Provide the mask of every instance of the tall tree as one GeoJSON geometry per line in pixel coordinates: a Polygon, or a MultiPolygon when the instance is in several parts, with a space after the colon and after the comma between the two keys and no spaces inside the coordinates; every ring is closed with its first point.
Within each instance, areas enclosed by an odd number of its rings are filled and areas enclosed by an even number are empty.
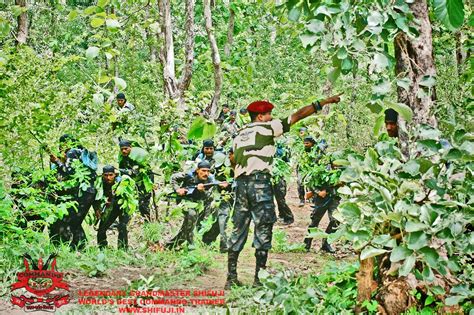
{"type": "Polygon", "coordinates": [[[401,87],[397,87],[398,101],[407,105],[414,111],[413,124],[416,125],[423,123],[431,125],[435,127],[437,124],[436,119],[431,110],[434,104],[436,98],[434,84],[434,79],[436,75],[436,70],[433,56],[432,33],[431,25],[428,14],[428,6],[426,0],[419,0],[410,4],[410,8],[416,18],[419,22],[418,32],[419,36],[415,38],[410,38],[404,33],[399,33],[395,39],[395,49],[396,65],[395,70],[396,74],[399,79],[408,78],[411,83],[408,89],[401,87]]]}
{"type": "Polygon", "coordinates": [[[161,33],[163,37],[164,45],[161,52],[160,57],[163,67],[164,88],[166,93],[169,98],[177,101],[179,108],[183,109],[186,107],[184,97],[184,93],[188,88],[190,84],[192,76],[192,68],[194,60],[194,40],[195,36],[194,23],[194,16],[195,0],[186,0],[186,14],[185,31],[186,35],[185,46],[185,65],[180,78],[176,79],[173,29],[170,0],[161,0],[158,2],[161,20],[161,33]]]}
{"type": "Polygon", "coordinates": [[[233,8],[232,9],[232,4],[233,3],[229,2],[229,18],[227,34],[227,39],[226,43],[224,47],[224,54],[227,58],[228,57],[230,56],[231,50],[233,43],[234,30],[235,18],[235,12],[233,8]]]}
{"type": "Polygon", "coordinates": [[[210,104],[206,109],[207,114],[212,118],[216,118],[218,111],[218,104],[220,99],[222,88],[222,73],[220,56],[216,40],[213,32],[212,17],[211,8],[211,4],[210,0],[204,0],[204,10],[205,26],[208,37],[211,49],[211,53],[214,71],[214,80],[215,84],[214,89],[214,94],[210,104]]]}
{"type": "Polygon", "coordinates": [[[17,19],[17,25],[18,23],[16,38],[17,44],[26,44],[26,43],[28,36],[28,24],[27,7],[26,0],[15,0],[15,4],[20,8],[21,12],[18,16],[17,19]]]}

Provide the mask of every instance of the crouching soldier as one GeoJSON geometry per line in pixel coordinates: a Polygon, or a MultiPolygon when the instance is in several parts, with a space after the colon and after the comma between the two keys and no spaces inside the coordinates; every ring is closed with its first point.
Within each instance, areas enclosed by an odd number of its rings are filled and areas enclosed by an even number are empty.
{"type": "MultiPolygon", "coordinates": [[[[122,182],[122,177],[117,176],[114,166],[110,165],[103,166],[102,181],[102,192],[99,190],[94,206],[96,213],[96,215],[100,220],[97,236],[97,242],[100,248],[104,248],[108,245],[106,232],[118,217],[119,221],[118,228],[118,248],[127,249],[128,245],[128,236],[127,225],[130,219],[129,211],[129,207],[134,205],[135,206],[139,203],[135,198],[122,194],[117,194],[118,188],[126,181],[122,182]],[[127,208],[123,206],[127,204],[127,208]]],[[[134,182],[129,178],[127,178],[128,183],[134,186],[134,182]]]]}
{"type": "MultiPolygon", "coordinates": [[[[196,209],[190,208],[186,209],[184,213],[184,220],[181,229],[175,237],[167,243],[166,248],[173,248],[182,245],[186,240],[189,244],[193,244],[193,232],[196,225],[202,221],[209,215],[213,215],[216,210],[211,208],[212,197],[210,188],[217,185],[223,188],[228,187],[228,182],[220,183],[215,180],[214,176],[210,174],[211,164],[207,161],[201,161],[198,165],[195,171],[188,173],[177,173],[171,176],[171,183],[178,197],[178,203],[183,199],[187,199],[196,202],[202,202],[204,209],[202,213],[198,214],[196,209]]],[[[215,240],[218,234],[214,236],[213,231],[217,229],[219,232],[219,222],[216,220],[210,230],[203,235],[203,241],[208,244],[215,240]]]]}

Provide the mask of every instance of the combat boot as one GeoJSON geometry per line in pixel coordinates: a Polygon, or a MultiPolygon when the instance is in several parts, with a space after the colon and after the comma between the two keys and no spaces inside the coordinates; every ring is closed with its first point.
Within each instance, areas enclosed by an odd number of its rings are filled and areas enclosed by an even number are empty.
{"type": "Polygon", "coordinates": [[[256,266],[253,286],[256,287],[262,286],[262,285],[258,276],[259,271],[262,269],[266,269],[266,264],[268,256],[268,251],[264,250],[256,250],[255,254],[256,260],[256,266]]]}
{"type": "Polygon", "coordinates": [[[312,240],[311,238],[305,238],[304,240],[305,248],[306,252],[309,252],[311,248],[312,240]]]}
{"type": "Polygon", "coordinates": [[[326,252],[329,253],[335,253],[335,251],[330,245],[327,241],[327,239],[324,239],[322,245],[321,250],[326,252]]]}
{"type": "Polygon", "coordinates": [[[238,257],[240,252],[230,251],[229,249],[228,254],[228,271],[227,278],[224,289],[226,290],[230,290],[233,285],[237,286],[241,286],[242,285],[239,280],[238,282],[237,275],[237,265],[238,257]]]}

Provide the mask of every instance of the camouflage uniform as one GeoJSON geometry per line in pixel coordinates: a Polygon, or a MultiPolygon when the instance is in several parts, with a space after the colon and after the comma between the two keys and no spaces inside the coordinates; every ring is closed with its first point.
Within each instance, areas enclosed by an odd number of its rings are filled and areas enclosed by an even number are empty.
{"type": "MultiPolygon", "coordinates": [[[[71,247],[81,249],[84,247],[87,240],[85,233],[82,227],[82,223],[94,201],[96,192],[94,185],[96,173],[84,165],[82,166],[88,170],[89,174],[84,187],[81,183],[77,183],[77,185],[65,191],[60,191],[57,195],[70,196],[73,200],[77,202],[77,209],[73,208],[68,209],[68,214],[61,219],[59,219],[52,224],[50,228],[50,238],[53,243],[69,241],[71,239],[71,247]]],[[[73,148],[66,153],[67,158],[64,164],[58,160],[51,166],[57,170],[61,180],[68,180],[74,175],[75,170],[72,164],[74,160],[80,160],[82,149],[73,148]]]]}
{"type": "MultiPolygon", "coordinates": [[[[101,204],[100,200],[97,200],[94,204],[94,208],[96,211],[100,211],[109,205],[102,217],[99,226],[97,234],[97,242],[100,248],[108,246],[106,232],[118,217],[119,221],[118,228],[118,243],[117,247],[125,249],[128,247],[128,236],[127,225],[130,219],[130,217],[125,210],[121,209],[118,198],[116,198],[115,189],[118,187],[103,182],[103,196],[107,199],[106,204],[101,204]]],[[[120,183],[122,177],[116,177],[115,184],[120,183]]]]}
{"type": "MultiPolygon", "coordinates": [[[[313,193],[313,209],[310,218],[311,218],[311,222],[308,228],[308,233],[311,228],[318,227],[320,222],[327,210],[328,213],[329,223],[325,231],[327,234],[333,233],[336,227],[337,223],[333,216],[333,212],[337,209],[341,198],[337,195],[337,187],[327,184],[320,187],[312,189],[313,193]],[[327,191],[326,192],[326,196],[323,198],[318,195],[318,191],[319,192],[323,190],[327,191]]],[[[331,247],[327,241],[327,239],[323,239],[322,249],[328,252],[335,252],[331,247]]],[[[304,241],[306,250],[309,251],[311,247],[312,242],[312,238],[305,238],[304,241]]],[[[324,149],[320,149],[318,154],[315,163],[319,163],[324,153],[324,149]]],[[[326,169],[330,170],[332,166],[329,163],[326,167],[326,169]]]]}
{"type": "Polygon", "coordinates": [[[125,157],[121,155],[119,157],[119,169],[121,173],[129,176],[135,181],[137,189],[138,194],[139,208],[140,213],[146,220],[150,220],[150,211],[149,207],[152,194],[151,189],[147,190],[144,182],[145,178],[143,178],[147,175],[152,184],[154,180],[154,175],[151,171],[149,165],[141,163],[130,158],[129,156],[125,157]],[[141,173],[143,168],[146,174],[141,173]]]}
{"type": "MultiPolygon", "coordinates": [[[[215,240],[219,234],[220,236],[220,252],[227,252],[227,240],[226,229],[229,216],[233,202],[233,198],[230,200],[221,200],[217,210],[217,220],[206,234],[206,238],[203,238],[203,241],[208,244],[215,240]]],[[[208,161],[211,165],[211,173],[215,176],[216,180],[222,182],[227,181],[227,179],[223,172],[227,162],[226,155],[222,152],[218,151],[214,151],[214,155],[212,157],[208,157],[202,152],[197,156],[196,161],[197,162],[204,160],[208,161]]],[[[217,188],[221,193],[224,191],[231,192],[231,186],[227,188],[217,188]]]]}
{"type": "MultiPolygon", "coordinates": [[[[294,218],[293,214],[290,209],[285,200],[287,192],[287,184],[285,178],[281,176],[277,178],[274,177],[273,192],[274,190],[275,199],[277,203],[278,211],[278,217],[286,224],[291,224],[294,222],[294,218]]],[[[290,163],[289,159],[290,157],[288,153],[282,144],[277,144],[276,157],[280,158],[284,163],[290,163]]]]}
{"type": "MultiPolygon", "coordinates": [[[[179,197],[178,202],[184,199],[188,199],[197,202],[203,202],[204,206],[204,210],[198,214],[195,209],[187,209],[184,215],[184,220],[181,229],[175,237],[166,244],[168,248],[179,246],[186,241],[191,245],[193,242],[193,236],[194,228],[204,220],[209,215],[215,215],[215,210],[210,207],[212,199],[210,190],[200,191],[195,188],[192,193],[186,196],[179,197]]],[[[211,174],[206,181],[201,181],[194,172],[189,173],[177,173],[172,175],[171,179],[171,183],[175,191],[180,188],[185,188],[195,186],[200,183],[207,184],[216,182],[213,176],[211,174]]],[[[215,240],[214,232],[217,226],[217,232],[219,227],[218,222],[213,224],[210,230],[203,234],[203,242],[209,244],[215,240]]]]}
{"type": "Polygon", "coordinates": [[[254,221],[255,228],[253,246],[256,250],[255,254],[256,259],[255,281],[258,285],[258,272],[261,268],[265,268],[268,255],[268,251],[271,247],[273,225],[276,221],[273,190],[271,180],[271,174],[273,159],[276,151],[274,139],[290,129],[290,119],[277,119],[267,122],[253,122],[242,128],[234,139],[233,146],[236,165],[235,174],[236,192],[233,219],[234,228],[228,242],[228,277],[226,286],[234,281],[237,281],[237,262],[239,253],[243,248],[248,236],[250,221],[254,221]]]}

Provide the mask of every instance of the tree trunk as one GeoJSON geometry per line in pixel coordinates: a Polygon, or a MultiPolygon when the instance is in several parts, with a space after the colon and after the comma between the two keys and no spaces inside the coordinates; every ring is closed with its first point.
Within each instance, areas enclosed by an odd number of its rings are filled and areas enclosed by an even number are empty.
{"type": "Polygon", "coordinates": [[[461,30],[459,30],[455,35],[456,51],[456,56],[458,75],[462,75],[465,62],[469,57],[469,50],[467,50],[467,52],[463,46],[463,34],[461,30]]]}
{"type": "Polygon", "coordinates": [[[426,0],[418,0],[409,5],[415,17],[420,23],[419,30],[419,36],[414,39],[408,37],[403,33],[398,34],[395,40],[396,74],[398,78],[408,77],[412,82],[408,91],[400,87],[397,87],[398,101],[407,105],[413,110],[414,114],[412,124],[414,126],[423,123],[436,127],[437,123],[436,119],[431,111],[434,106],[435,98],[436,100],[435,88],[423,86],[423,79],[436,76],[436,71],[433,57],[432,38],[431,26],[428,15],[428,9],[426,0]]]}
{"type": "Polygon", "coordinates": [[[371,296],[373,291],[377,288],[377,284],[374,280],[373,276],[374,272],[374,259],[372,256],[371,258],[360,260],[360,267],[358,272],[356,276],[357,282],[357,292],[358,290],[357,299],[357,305],[355,311],[357,313],[362,313],[362,308],[361,304],[366,300],[371,300],[371,296]]]}
{"type": "Polygon", "coordinates": [[[211,48],[211,52],[214,70],[214,82],[215,80],[214,95],[211,102],[206,109],[206,111],[211,118],[216,118],[218,110],[218,105],[220,98],[222,87],[222,72],[220,62],[220,55],[218,49],[217,43],[213,33],[211,6],[210,0],[204,0],[204,8],[205,26],[211,48]]]}
{"type": "Polygon", "coordinates": [[[173,29],[171,17],[171,11],[170,0],[159,0],[158,4],[160,13],[161,29],[164,44],[160,54],[160,58],[163,66],[164,89],[167,96],[171,99],[176,101],[179,109],[186,109],[184,97],[184,93],[188,88],[190,84],[192,76],[192,68],[194,60],[194,43],[195,39],[194,22],[194,16],[195,0],[186,0],[186,17],[185,62],[185,66],[180,79],[176,80],[175,65],[175,61],[173,35],[173,29]]]}
{"type": "Polygon", "coordinates": [[[194,60],[194,47],[195,41],[194,18],[195,0],[186,0],[186,17],[185,30],[186,34],[185,49],[185,64],[184,69],[179,81],[179,88],[181,97],[188,88],[191,82],[192,76],[192,71],[194,60]]]}
{"type": "Polygon", "coordinates": [[[28,35],[28,19],[26,9],[26,0],[15,0],[15,4],[25,10],[25,12],[22,12],[17,18],[17,22],[18,26],[17,30],[16,39],[18,45],[25,44],[26,44],[27,39],[28,35]]]}
{"type": "Polygon", "coordinates": [[[170,0],[158,0],[159,7],[162,25],[161,25],[164,43],[161,54],[163,67],[163,75],[165,91],[167,95],[170,99],[177,100],[179,98],[177,85],[175,73],[175,65],[174,46],[172,30],[171,11],[170,0]]]}
{"type": "Polygon", "coordinates": [[[228,57],[230,56],[231,50],[233,43],[234,28],[235,20],[235,13],[230,4],[229,2],[229,20],[227,36],[227,40],[224,49],[224,54],[227,58],[228,57]]]}

